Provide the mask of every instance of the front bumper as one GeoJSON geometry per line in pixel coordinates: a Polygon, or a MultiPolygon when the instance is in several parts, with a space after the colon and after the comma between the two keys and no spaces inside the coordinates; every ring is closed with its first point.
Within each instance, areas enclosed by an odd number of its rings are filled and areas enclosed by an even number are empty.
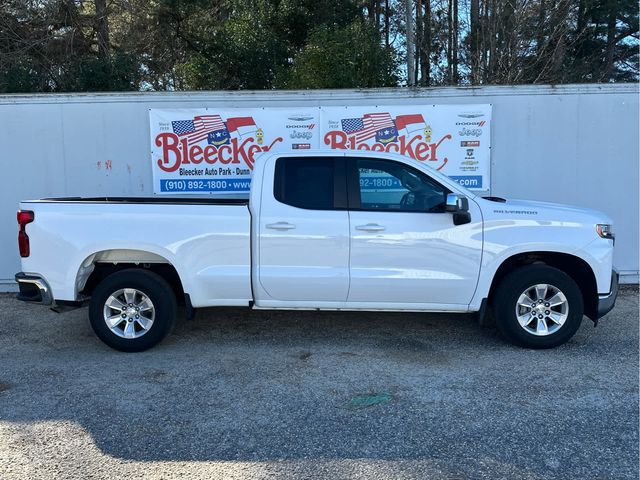
{"type": "Polygon", "coordinates": [[[51,305],[53,301],[51,290],[47,282],[41,276],[20,272],[15,275],[15,279],[19,287],[19,292],[17,295],[17,299],[23,301],[33,303],[37,303],[45,305],[51,305]]]}
{"type": "Polygon", "coordinates": [[[613,309],[618,295],[619,289],[619,275],[617,271],[613,270],[612,273],[611,288],[610,293],[603,295],[598,295],[598,300],[595,320],[599,319],[605,315],[613,309]]]}

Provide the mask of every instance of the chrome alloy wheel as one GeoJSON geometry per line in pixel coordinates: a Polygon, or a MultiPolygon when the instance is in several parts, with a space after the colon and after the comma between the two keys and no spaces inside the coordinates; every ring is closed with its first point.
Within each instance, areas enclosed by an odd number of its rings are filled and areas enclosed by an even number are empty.
{"type": "Polygon", "coordinates": [[[526,289],[518,298],[516,308],[516,316],[521,327],[530,334],[541,336],[551,335],[560,329],[568,317],[569,307],[568,300],[562,291],[553,285],[545,284],[536,284],[526,289]]]}
{"type": "Polygon", "coordinates": [[[149,331],[153,324],[155,317],[155,309],[151,300],[145,293],[133,288],[125,288],[116,291],[109,296],[104,304],[103,313],[104,320],[110,330],[117,336],[128,339],[133,339],[141,337],[149,331]]]}

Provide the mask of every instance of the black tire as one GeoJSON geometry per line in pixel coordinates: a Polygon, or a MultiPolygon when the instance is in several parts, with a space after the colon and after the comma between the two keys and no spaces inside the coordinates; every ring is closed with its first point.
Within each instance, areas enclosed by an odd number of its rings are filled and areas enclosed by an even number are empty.
{"type": "MultiPolygon", "coordinates": [[[[580,326],[583,318],[584,308],[582,293],[575,281],[561,270],[545,265],[536,264],[522,267],[515,270],[504,277],[496,289],[492,307],[497,327],[501,334],[510,342],[520,346],[537,349],[552,348],[565,343],[574,335],[580,326]],[[546,284],[556,288],[565,296],[568,307],[566,318],[559,328],[555,322],[544,320],[551,325],[548,331],[557,328],[554,332],[541,336],[529,332],[527,328],[534,329],[538,321],[534,315],[531,323],[525,327],[521,326],[516,313],[516,306],[521,295],[530,287],[538,284],[546,284]]],[[[531,309],[524,308],[520,311],[533,314],[531,309]]]]}
{"type": "MultiPolygon", "coordinates": [[[[170,285],[161,276],[149,271],[135,268],[124,270],[111,274],[99,283],[92,294],[89,306],[89,320],[96,335],[107,345],[117,350],[128,352],[138,352],[151,348],[162,340],[172,331],[176,317],[176,301],[174,293],[170,285]],[[124,338],[113,332],[107,324],[104,315],[105,303],[111,295],[124,288],[137,290],[147,296],[152,301],[154,314],[153,320],[147,331],[136,338],[124,338]]],[[[134,329],[138,328],[137,335],[144,330],[136,319],[132,324],[134,329]]],[[[124,332],[127,320],[123,321],[116,329],[120,332],[120,326],[124,332]]],[[[118,311],[113,309],[113,313],[118,311]]]]}

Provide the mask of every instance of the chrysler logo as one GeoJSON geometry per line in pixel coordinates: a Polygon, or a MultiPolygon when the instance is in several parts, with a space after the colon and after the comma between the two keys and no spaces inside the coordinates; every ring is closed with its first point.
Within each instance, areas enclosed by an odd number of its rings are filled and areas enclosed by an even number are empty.
{"type": "Polygon", "coordinates": [[[300,115],[302,116],[291,116],[287,119],[298,122],[302,122],[310,120],[314,118],[313,116],[304,116],[300,115]]]}

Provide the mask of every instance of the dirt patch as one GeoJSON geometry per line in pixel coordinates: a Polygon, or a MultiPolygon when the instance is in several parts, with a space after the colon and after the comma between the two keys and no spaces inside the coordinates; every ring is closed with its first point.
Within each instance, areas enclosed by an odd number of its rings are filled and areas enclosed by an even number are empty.
{"type": "Polygon", "coordinates": [[[144,373],[143,377],[145,381],[153,383],[164,383],[169,377],[169,373],[164,370],[157,369],[144,373]]]}

